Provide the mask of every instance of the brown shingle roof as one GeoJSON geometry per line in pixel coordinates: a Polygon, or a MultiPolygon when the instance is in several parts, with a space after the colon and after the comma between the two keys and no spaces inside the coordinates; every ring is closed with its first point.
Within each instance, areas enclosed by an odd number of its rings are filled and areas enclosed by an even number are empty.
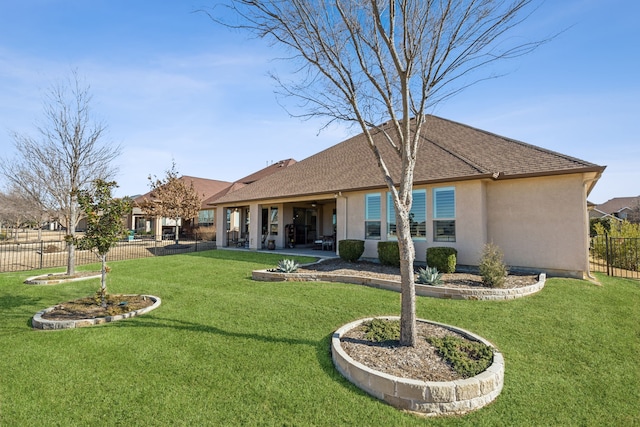
{"type": "Polygon", "coordinates": [[[273,174],[296,163],[296,160],[292,159],[285,159],[272,164],[262,169],[236,181],[231,185],[225,188],[221,191],[209,197],[203,201],[203,208],[205,205],[211,209],[211,205],[219,199],[232,192],[236,191],[273,174]]]}
{"type": "MultiPolygon", "coordinates": [[[[601,173],[604,167],[448,120],[433,116],[428,116],[422,131],[422,139],[414,176],[414,184],[494,177],[505,178],[593,171],[601,173]]],[[[252,200],[269,199],[380,187],[385,185],[374,157],[362,133],[234,192],[217,199],[216,203],[232,203],[252,200]]],[[[395,182],[399,181],[401,163],[399,158],[383,140],[382,133],[374,136],[395,182]]]]}
{"type": "MultiPolygon", "coordinates": [[[[222,181],[202,178],[189,176],[181,176],[178,180],[183,180],[187,182],[187,184],[192,183],[195,190],[203,202],[201,208],[204,209],[209,209],[212,208],[204,203],[204,202],[213,195],[220,193],[231,186],[231,182],[222,181]]],[[[150,191],[144,194],[135,198],[133,203],[142,204],[145,199],[150,197],[150,191]]]]}
{"type": "Polygon", "coordinates": [[[272,164],[262,169],[247,176],[236,181],[238,183],[246,184],[250,184],[274,173],[280,170],[296,163],[296,160],[292,159],[285,159],[272,164]]]}
{"type": "Polygon", "coordinates": [[[623,197],[613,198],[602,204],[596,206],[596,209],[600,211],[608,214],[612,214],[617,213],[625,209],[632,209],[640,205],[640,196],[635,197],[623,197]]]}

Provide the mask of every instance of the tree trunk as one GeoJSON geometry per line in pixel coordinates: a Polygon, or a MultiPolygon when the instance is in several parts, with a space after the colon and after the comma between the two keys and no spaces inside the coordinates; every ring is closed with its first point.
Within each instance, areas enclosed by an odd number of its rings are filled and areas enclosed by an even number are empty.
{"type": "Polygon", "coordinates": [[[100,256],[101,260],[102,267],[101,270],[101,291],[100,289],[101,297],[101,304],[102,308],[106,308],[107,306],[106,296],[107,294],[106,277],[106,254],[100,256]]]}
{"type": "Polygon", "coordinates": [[[178,245],[179,243],[179,217],[176,217],[175,220],[176,223],[175,228],[175,244],[178,245]]]}
{"type": "Polygon", "coordinates": [[[401,212],[397,209],[396,222],[397,234],[400,256],[401,292],[401,308],[400,331],[400,345],[405,346],[414,346],[417,338],[416,329],[415,298],[415,288],[414,273],[413,269],[415,257],[415,250],[411,234],[409,216],[409,211],[404,208],[405,212],[401,212]]]}
{"type": "Polygon", "coordinates": [[[77,215],[78,217],[76,202],[76,196],[72,195],[70,198],[69,213],[69,217],[67,223],[67,232],[70,237],[68,240],[68,247],[67,270],[66,274],[71,275],[75,274],[75,245],[76,233],[77,215]]]}

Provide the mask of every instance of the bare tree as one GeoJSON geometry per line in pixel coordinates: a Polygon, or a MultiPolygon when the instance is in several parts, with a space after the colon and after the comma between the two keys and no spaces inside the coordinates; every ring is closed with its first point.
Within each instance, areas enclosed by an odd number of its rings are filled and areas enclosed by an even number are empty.
{"type": "Polygon", "coordinates": [[[36,126],[38,137],[14,132],[12,135],[17,153],[14,159],[3,160],[0,164],[0,171],[10,183],[32,197],[37,199],[42,206],[53,212],[59,212],[67,230],[68,253],[67,274],[75,274],[75,251],[76,229],[80,216],[77,198],[79,191],[88,187],[93,180],[100,179],[107,180],[115,175],[116,169],[110,164],[120,153],[120,147],[103,142],[106,126],[92,118],[90,87],[81,81],[75,70],[69,79],[53,85],[47,92],[43,103],[44,117],[42,123],[36,126]]]}
{"type": "Polygon", "coordinates": [[[415,319],[415,292],[413,268],[415,251],[410,232],[410,215],[414,170],[426,115],[436,104],[454,95],[476,82],[497,76],[490,73],[482,76],[475,72],[497,61],[526,54],[543,42],[524,42],[505,38],[506,34],[529,16],[529,8],[534,0],[355,0],[231,0],[229,7],[240,17],[237,23],[222,20],[208,12],[211,18],[228,26],[244,29],[287,48],[300,68],[295,76],[301,76],[299,81],[276,80],[285,94],[299,98],[306,112],[301,117],[325,117],[329,122],[338,121],[351,123],[361,128],[375,157],[392,198],[396,214],[401,263],[401,345],[414,345],[416,338],[415,319]],[[389,160],[382,155],[378,144],[389,144],[401,162],[401,177],[395,181],[387,167],[389,160]]]}
{"type": "Polygon", "coordinates": [[[43,221],[48,217],[47,212],[43,209],[38,200],[33,198],[28,194],[15,187],[14,187],[5,192],[0,192],[0,222],[11,224],[14,229],[15,235],[14,237],[17,241],[18,235],[18,229],[25,226],[30,228],[37,227],[39,240],[41,237],[41,226],[43,221]]]}
{"type": "Polygon", "coordinates": [[[188,182],[186,178],[179,178],[174,161],[170,170],[167,170],[164,178],[160,179],[156,177],[148,177],[151,190],[147,199],[146,197],[140,207],[146,214],[158,217],[172,218],[175,222],[175,244],[179,245],[179,227],[180,221],[188,221],[197,217],[202,203],[200,197],[195,189],[192,181],[188,182]]]}
{"type": "Polygon", "coordinates": [[[630,209],[627,216],[627,220],[632,223],[640,224],[640,202],[636,202],[630,209]]]}

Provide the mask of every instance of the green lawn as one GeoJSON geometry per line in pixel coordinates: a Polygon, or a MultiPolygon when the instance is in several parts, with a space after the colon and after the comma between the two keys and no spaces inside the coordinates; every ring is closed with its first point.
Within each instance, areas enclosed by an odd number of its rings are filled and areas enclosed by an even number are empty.
{"type": "Polygon", "coordinates": [[[140,317],[96,327],[57,331],[37,331],[30,329],[30,319],[37,311],[66,300],[91,294],[99,288],[99,280],[47,286],[29,286],[21,283],[34,272],[0,274],[0,426],[230,425],[325,426],[482,425],[492,426],[607,425],[640,425],[640,283],[600,276],[603,286],[570,279],[551,279],[540,294],[511,302],[457,301],[417,298],[418,316],[471,330],[496,344],[507,360],[504,391],[492,405],[460,418],[426,419],[403,413],[361,392],[336,373],[330,360],[329,341],[333,330],[348,322],[365,316],[399,314],[400,296],[396,293],[353,285],[322,283],[264,283],[250,281],[250,270],[275,266],[277,255],[222,251],[211,251],[191,254],[113,262],[108,284],[111,293],[148,293],[162,297],[162,307],[140,317]]]}

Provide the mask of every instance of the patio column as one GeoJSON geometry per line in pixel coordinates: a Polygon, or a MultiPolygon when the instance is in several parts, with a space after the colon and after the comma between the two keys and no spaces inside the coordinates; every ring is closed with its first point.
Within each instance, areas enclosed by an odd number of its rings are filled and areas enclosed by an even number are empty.
{"type": "Polygon", "coordinates": [[[219,206],[215,207],[215,215],[216,237],[216,247],[224,247],[226,244],[227,231],[226,228],[226,208],[219,206]]]}
{"type": "Polygon", "coordinates": [[[338,242],[348,238],[347,229],[348,220],[348,216],[347,197],[339,193],[336,198],[336,234],[335,249],[338,254],[338,242]]]}
{"type": "Polygon", "coordinates": [[[261,218],[262,206],[258,204],[250,204],[249,209],[250,209],[249,216],[250,214],[249,231],[249,249],[254,250],[260,249],[261,245],[261,218]]]}

